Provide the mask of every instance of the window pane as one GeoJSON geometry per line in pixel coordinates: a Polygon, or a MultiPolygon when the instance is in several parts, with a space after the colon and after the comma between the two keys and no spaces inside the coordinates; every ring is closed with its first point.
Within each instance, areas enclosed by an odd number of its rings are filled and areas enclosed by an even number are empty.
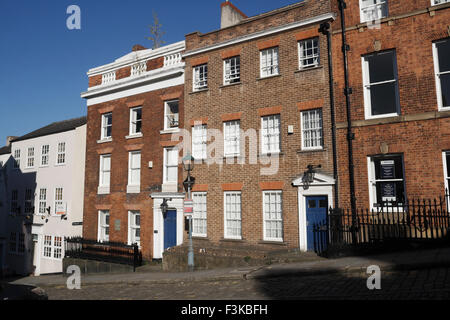
{"type": "Polygon", "coordinates": [[[394,71],[393,56],[393,52],[387,52],[383,53],[371,55],[366,58],[368,61],[369,65],[370,83],[374,83],[389,80],[395,79],[394,71]]]}
{"type": "Polygon", "coordinates": [[[370,89],[371,99],[372,115],[377,115],[388,114],[397,112],[397,99],[396,94],[397,82],[389,83],[371,86],[370,89]]]}
{"type": "Polygon", "coordinates": [[[446,39],[448,40],[436,43],[436,46],[438,51],[439,67],[439,71],[441,72],[450,71],[450,39],[446,39]]]}
{"type": "Polygon", "coordinates": [[[442,96],[443,106],[446,107],[450,106],[450,74],[443,74],[445,75],[440,75],[441,84],[441,88],[442,96]]]}
{"type": "Polygon", "coordinates": [[[447,153],[446,157],[447,169],[447,178],[450,178],[450,153],[447,153]]]}

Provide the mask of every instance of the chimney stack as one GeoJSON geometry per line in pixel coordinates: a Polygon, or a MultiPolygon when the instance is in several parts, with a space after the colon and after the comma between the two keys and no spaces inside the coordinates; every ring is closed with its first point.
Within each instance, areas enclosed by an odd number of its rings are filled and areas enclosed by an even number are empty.
{"type": "Polygon", "coordinates": [[[143,46],[139,44],[137,44],[132,47],[132,52],[144,50],[148,49],[143,46]]]}
{"type": "Polygon", "coordinates": [[[17,138],[17,136],[8,136],[6,140],[6,146],[9,147],[11,143],[11,141],[17,138]]]}
{"type": "Polygon", "coordinates": [[[243,20],[247,18],[247,16],[234,5],[230,2],[227,0],[227,1],[222,3],[221,6],[221,29],[229,27],[237,24],[243,20]]]}

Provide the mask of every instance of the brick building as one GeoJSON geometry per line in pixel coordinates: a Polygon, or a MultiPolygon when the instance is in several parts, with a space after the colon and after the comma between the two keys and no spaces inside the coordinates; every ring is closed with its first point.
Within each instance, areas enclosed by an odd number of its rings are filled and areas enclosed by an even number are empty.
{"type": "Polygon", "coordinates": [[[321,23],[334,20],[329,1],[305,1],[249,18],[229,1],[221,4],[222,12],[221,29],[203,34],[196,32],[186,35],[186,51],[183,56],[186,64],[185,101],[185,123],[193,138],[184,147],[191,149],[196,162],[192,175],[196,178],[193,194],[194,206],[194,218],[193,231],[195,248],[229,248],[250,247],[263,250],[282,250],[291,248],[312,249],[311,232],[307,226],[310,218],[307,214],[317,210],[326,216],[327,206],[332,205],[334,187],[327,45],[326,37],[318,32],[321,23]],[[307,185],[303,178],[308,165],[320,166],[313,182],[307,185]]]}
{"type": "Polygon", "coordinates": [[[172,134],[177,133],[183,125],[184,85],[184,64],[181,59],[181,54],[184,50],[184,41],[152,50],[135,45],[132,52],[109,64],[89,70],[89,90],[81,95],[87,100],[87,142],[85,195],[83,237],[94,240],[127,243],[139,243],[144,259],[161,258],[164,249],[182,243],[183,223],[182,205],[184,196],[178,182],[181,175],[177,154],[173,150],[172,134]],[[160,206],[163,198],[169,198],[170,216],[175,219],[165,232],[160,206]],[[169,244],[163,240],[170,235],[169,244]]]}
{"type": "MultiPolygon", "coordinates": [[[[371,1],[347,0],[345,12],[348,62],[349,84],[353,92],[350,97],[352,130],[354,134],[353,147],[356,204],[357,208],[369,208],[402,203],[404,197],[436,198],[444,194],[444,188],[449,186],[450,114],[450,0],[386,1],[371,1]]],[[[337,1],[330,1],[337,18],[333,25],[333,57],[337,124],[338,160],[341,207],[350,208],[350,193],[347,130],[348,126],[344,92],[345,84],[343,61],[341,20],[337,1]]]]}

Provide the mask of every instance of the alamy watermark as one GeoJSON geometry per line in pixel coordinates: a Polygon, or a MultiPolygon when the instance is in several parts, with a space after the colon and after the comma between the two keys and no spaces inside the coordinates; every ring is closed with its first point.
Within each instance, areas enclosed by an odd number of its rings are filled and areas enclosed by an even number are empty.
{"type": "Polygon", "coordinates": [[[367,274],[369,274],[370,275],[366,282],[368,290],[381,290],[381,270],[379,266],[374,265],[367,267],[367,274]]]}
{"type": "Polygon", "coordinates": [[[66,281],[67,289],[72,290],[80,290],[81,288],[81,271],[79,266],[75,265],[72,265],[67,268],[67,274],[71,274],[66,281]]]}
{"type": "Polygon", "coordinates": [[[81,10],[79,6],[77,5],[71,5],[67,7],[66,13],[70,15],[67,19],[66,21],[66,25],[69,30],[80,30],[81,28],[81,10]]]}

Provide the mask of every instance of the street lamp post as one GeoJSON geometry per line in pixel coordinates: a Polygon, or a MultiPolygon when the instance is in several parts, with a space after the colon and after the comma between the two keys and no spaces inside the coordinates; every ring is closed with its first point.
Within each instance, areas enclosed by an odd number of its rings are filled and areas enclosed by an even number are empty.
{"type": "MultiPolygon", "coordinates": [[[[187,178],[183,183],[184,187],[188,194],[188,199],[191,200],[191,190],[195,182],[195,178],[191,176],[190,172],[194,169],[194,163],[195,159],[189,152],[186,157],[183,158],[183,165],[184,169],[187,173],[187,178]]],[[[191,215],[188,220],[189,220],[189,236],[188,259],[188,268],[190,272],[194,272],[194,256],[192,240],[192,224],[193,216],[191,215]]]]}

